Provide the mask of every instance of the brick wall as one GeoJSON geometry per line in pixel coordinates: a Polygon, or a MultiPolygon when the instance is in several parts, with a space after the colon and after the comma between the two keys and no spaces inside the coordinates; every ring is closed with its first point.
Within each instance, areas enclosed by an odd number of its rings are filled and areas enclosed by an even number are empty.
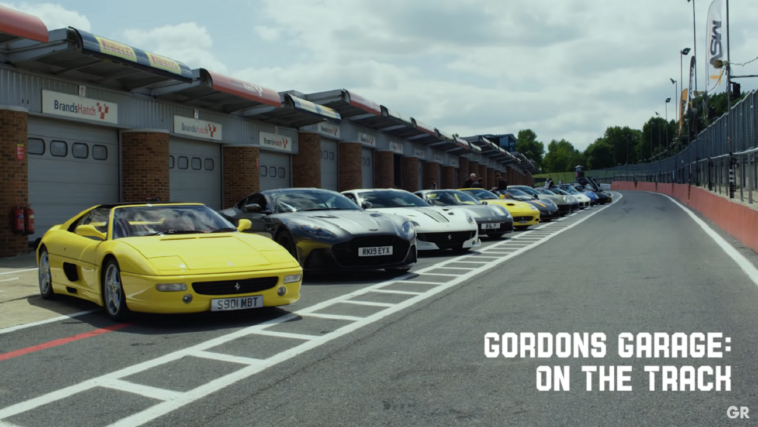
{"type": "Polygon", "coordinates": [[[423,165],[423,178],[422,189],[432,189],[432,180],[437,184],[437,188],[442,188],[439,177],[440,168],[440,164],[436,162],[425,162],[423,165]]]}
{"type": "Polygon", "coordinates": [[[164,201],[170,200],[169,146],[169,134],[165,131],[126,131],[122,132],[122,146],[121,150],[122,172],[122,193],[121,200],[129,202],[143,201],[149,198],[159,197],[164,201]]]}
{"type": "Polygon", "coordinates": [[[442,166],[442,176],[440,186],[439,188],[444,189],[452,189],[459,188],[460,183],[455,183],[455,167],[451,166],[442,166]]]}
{"type": "Polygon", "coordinates": [[[339,191],[345,191],[362,188],[362,144],[350,142],[344,143],[338,143],[339,155],[339,191]]]}
{"type": "Polygon", "coordinates": [[[374,154],[374,186],[377,188],[394,188],[394,153],[389,151],[376,151],[374,154]]]}
{"type": "Polygon", "coordinates": [[[223,146],[224,163],[223,178],[224,182],[223,195],[223,208],[229,208],[245,197],[260,190],[259,157],[259,147],[253,146],[223,146]]]}
{"type": "Polygon", "coordinates": [[[418,167],[419,159],[414,157],[402,157],[402,188],[408,191],[414,192],[420,190],[419,181],[418,167]]]}
{"type": "Polygon", "coordinates": [[[459,157],[459,171],[458,182],[455,183],[455,188],[461,188],[462,184],[468,179],[470,173],[469,170],[469,158],[459,157]]]}
{"type": "Polygon", "coordinates": [[[5,108],[0,110],[0,173],[2,180],[0,187],[0,256],[12,256],[29,253],[28,236],[13,233],[12,210],[17,206],[25,207],[28,202],[28,153],[26,148],[27,132],[27,112],[21,108],[5,108]],[[17,160],[17,151],[20,144],[23,149],[23,160],[17,160]]]}
{"type": "Polygon", "coordinates": [[[483,186],[486,190],[487,189],[491,187],[489,184],[487,173],[487,166],[480,163],[479,168],[478,177],[484,178],[483,186]]]}
{"type": "Polygon", "coordinates": [[[321,150],[321,139],[318,134],[301,132],[297,141],[299,145],[298,154],[292,156],[292,183],[293,187],[312,187],[321,188],[321,160],[320,156],[321,150]]]}

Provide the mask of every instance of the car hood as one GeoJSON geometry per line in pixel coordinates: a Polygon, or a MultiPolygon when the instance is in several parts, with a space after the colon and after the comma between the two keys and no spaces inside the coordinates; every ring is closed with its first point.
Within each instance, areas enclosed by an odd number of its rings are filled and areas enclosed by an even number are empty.
{"type": "Polygon", "coordinates": [[[453,206],[449,206],[449,208],[454,209],[461,209],[466,211],[475,219],[480,219],[488,221],[504,220],[508,218],[507,216],[502,214],[498,212],[499,210],[487,205],[457,205],[453,206]]]}
{"type": "Polygon", "coordinates": [[[119,239],[122,243],[128,244],[141,253],[156,269],[161,274],[199,274],[236,272],[254,269],[262,270],[288,268],[298,265],[286,250],[271,240],[260,236],[241,233],[220,233],[208,235],[198,234],[134,237],[119,239]]]}
{"type": "Polygon", "coordinates": [[[340,229],[353,235],[366,234],[369,232],[386,233],[397,233],[401,224],[397,224],[392,218],[379,212],[341,210],[339,211],[322,211],[300,212],[276,215],[289,220],[293,220],[300,224],[304,224],[316,226],[329,230],[335,231],[340,229]]]}
{"type": "Polygon", "coordinates": [[[506,208],[512,216],[532,215],[535,211],[531,209],[531,205],[527,202],[523,202],[515,200],[507,199],[501,199],[497,200],[484,200],[489,204],[498,205],[506,208]]]}
{"type": "Polygon", "coordinates": [[[447,208],[449,207],[408,207],[404,208],[388,208],[370,209],[370,211],[385,214],[397,215],[406,218],[419,224],[417,228],[418,232],[448,231],[457,231],[477,228],[476,223],[469,224],[467,218],[469,214],[462,210],[447,208]]]}

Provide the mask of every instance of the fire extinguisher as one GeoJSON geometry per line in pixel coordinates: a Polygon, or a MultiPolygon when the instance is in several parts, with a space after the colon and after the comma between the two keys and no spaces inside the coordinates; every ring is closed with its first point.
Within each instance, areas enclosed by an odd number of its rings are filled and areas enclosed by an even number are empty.
{"type": "Polygon", "coordinates": [[[34,211],[31,207],[31,205],[27,205],[24,211],[24,227],[26,235],[31,235],[35,233],[34,225],[35,223],[35,216],[34,211]]]}
{"type": "Polygon", "coordinates": [[[25,210],[18,206],[17,205],[12,212],[13,231],[19,234],[23,234],[25,230],[25,222],[24,211],[25,210]]]}

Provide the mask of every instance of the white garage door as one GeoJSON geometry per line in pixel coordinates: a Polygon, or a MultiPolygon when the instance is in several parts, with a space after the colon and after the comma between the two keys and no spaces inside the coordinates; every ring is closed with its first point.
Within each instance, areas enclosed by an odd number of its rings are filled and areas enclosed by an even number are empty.
{"type": "Polygon", "coordinates": [[[365,189],[369,189],[374,187],[373,179],[374,175],[374,171],[373,150],[364,148],[362,150],[362,187],[365,189]]]}
{"type": "Polygon", "coordinates": [[[291,188],[290,157],[288,154],[275,153],[266,151],[260,151],[260,185],[261,191],[282,188],[291,188]]]}
{"type": "Polygon", "coordinates": [[[209,143],[197,141],[171,138],[169,142],[170,195],[171,201],[202,203],[213,209],[221,209],[222,191],[221,145],[214,143],[209,143]]]}
{"type": "Polygon", "coordinates": [[[321,188],[336,191],[338,191],[338,142],[331,140],[321,139],[321,188]]]}
{"type": "Polygon", "coordinates": [[[41,236],[51,227],[64,222],[83,210],[96,205],[119,202],[118,130],[110,128],[84,125],[58,120],[29,117],[28,132],[29,173],[28,178],[29,201],[35,211],[35,234],[30,236],[31,241],[41,236]]]}

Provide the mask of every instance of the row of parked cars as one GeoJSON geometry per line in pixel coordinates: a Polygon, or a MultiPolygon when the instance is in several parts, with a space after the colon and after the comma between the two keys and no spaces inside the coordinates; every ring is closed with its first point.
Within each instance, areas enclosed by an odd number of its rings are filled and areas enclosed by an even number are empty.
{"type": "Polygon", "coordinates": [[[104,306],[109,317],[123,321],[132,311],[166,313],[239,310],[291,304],[299,299],[303,272],[381,269],[402,274],[417,264],[419,251],[451,250],[462,254],[481,245],[481,238],[501,239],[507,234],[612,200],[598,188],[586,188],[576,184],[548,188],[516,186],[490,191],[478,187],[453,190],[426,190],[413,193],[397,189],[358,189],[341,193],[315,188],[290,188],[258,192],[239,201],[235,206],[217,212],[201,204],[156,201],[102,205],[88,209],[63,224],[54,226],[43,236],[37,248],[40,293],[47,299],[66,293],[104,306]]]}

